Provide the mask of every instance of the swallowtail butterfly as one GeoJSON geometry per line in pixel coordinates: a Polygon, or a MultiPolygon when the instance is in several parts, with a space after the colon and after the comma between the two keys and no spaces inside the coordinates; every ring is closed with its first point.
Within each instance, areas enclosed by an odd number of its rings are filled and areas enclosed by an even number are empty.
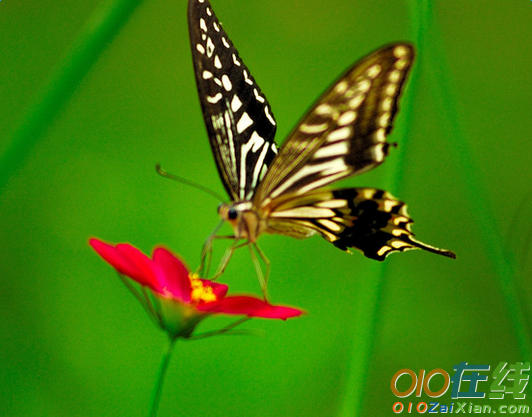
{"type": "Polygon", "coordinates": [[[348,69],[319,99],[290,134],[279,150],[275,144],[276,122],[267,100],[216,16],[208,0],[188,0],[188,22],[196,82],[207,131],[219,174],[232,202],[219,206],[219,215],[233,227],[235,243],[243,239],[267,262],[256,245],[257,238],[264,233],[282,234],[298,238],[319,234],[340,249],[356,248],[370,258],[382,261],[390,253],[412,249],[420,249],[454,258],[453,252],[428,245],[416,240],[411,230],[412,221],[407,213],[405,204],[385,191],[371,188],[350,188],[330,190],[321,188],[338,180],[370,170],[384,161],[390,145],[385,139],[392,129],[393,119],[398,109],[397,102],[414,57],[413,47],[405,42],[386,46],[365,57],[348,69]]]}

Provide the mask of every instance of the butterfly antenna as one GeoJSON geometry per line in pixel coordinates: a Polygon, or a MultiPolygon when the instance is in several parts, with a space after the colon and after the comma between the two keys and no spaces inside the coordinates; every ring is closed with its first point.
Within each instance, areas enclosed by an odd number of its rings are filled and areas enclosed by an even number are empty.
{"type": "Polygon", "coordinates": [[[224,202],[224,198],[217,193],[202,185],[193,181],[171,174],[162,168],[160,164],[156,164],[156,169],[157,173],[161,176],[175,181],[184,184],[188,185],[203,191],[217,199],[220,203],[224,202]]]}

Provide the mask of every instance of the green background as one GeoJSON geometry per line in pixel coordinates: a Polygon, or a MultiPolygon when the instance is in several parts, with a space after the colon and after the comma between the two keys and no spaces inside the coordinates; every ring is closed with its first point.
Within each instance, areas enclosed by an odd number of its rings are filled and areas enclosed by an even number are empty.
{"type": "MultiPolygon", "coordinates": [[[[391,377],[400,369],[451,369],[458,362],[495,365],[530,360],[529,317],[530,237],[532,233],[532,146],[532,2],[524,0],[438,1],[426,12],[421,1],[359,0],[215,0],[212,6],[271,103],[278,123],[278,144],[327,85],[350,64],[381,45],[402,39],[417,42],[419,55],[391,139],[399,144],[382,167],[342,184],[385,188],[408,203],[418,239],[457,252],[456,261],[419,251],[390,256],[383,264],[342,252],[318,237],[299,242],[283,236],[264,236],[259,243],[273,264],[269,290],[274,302],[303,307],[309,314],[286,322],[253,320],[243,327],[259,331],[257,336],[213,338],[177,344],[162,396],[159,416],[389,416],[397,399],[390,391],[391,377]]],[[[111,242],[128,242],[149,253],[160,242],[180,254],[195,269],[203,240],[217,223],[216,201],[203,193],[156,176],[155,163],[222,193],[200,112],[189,49],[185,1],[144,1],[105,48],[95,49],[80,67],[90,71],[66,90],[65,102],[56,99],[41,122],[31,108],[46,96],[42,90],[65,65],[63,59],[100,5],[98,1],[2,0],[0,6],[0,155],[11,149],[0,183],[0,415],[5,416],[145,416],[165,336],[153,326],[110,268],[86,244],[92,235],[111,242]],[[20,126],[38,126],[18,135],[20,126]]],[[[234,293],[259,293],[259,287],[246,249],[236,253],[223,277],[234,293]]],[[[205,321],[200,330],[215,329],[231,321],[221,317],[205,321]]],[[[476,404],[532,404],[510,398],[503,401],[464,400],[476,404]]],[[[402,402],[431,401],[425,394],[402,402]]],[[[450,391],[438,400],[450,404],[450,391]]]]}

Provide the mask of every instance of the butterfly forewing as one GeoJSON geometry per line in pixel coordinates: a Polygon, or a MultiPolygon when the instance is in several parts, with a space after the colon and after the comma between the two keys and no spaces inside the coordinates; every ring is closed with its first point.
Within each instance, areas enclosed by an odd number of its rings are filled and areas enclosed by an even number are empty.
{"type": "Polygon", "coordinates": [[[289,136],[258,189],[254,201],[257,206],[268,204],[271,200],[286,194],[294,193],[300,195],[338,180],[370,169],[382,163],[388,152],[387,136],[391,130],[394,117],[397,111],[398,98],[414,57],[413,48],[407,44],[395,44],[378,50],[363,59],[352,67],[322,95],[289,136]]]}
{"type": "Polygon", "coordinates": [[[276,124],[268,102],[222,27],[207,0],[189,0],[188,13],[190,38],[197,86],[204,118],[211,146],[221,178],[228,193],[234,201],[249,199],[266,171],[268,166],[277,153],[274,139],[276,124]]]}

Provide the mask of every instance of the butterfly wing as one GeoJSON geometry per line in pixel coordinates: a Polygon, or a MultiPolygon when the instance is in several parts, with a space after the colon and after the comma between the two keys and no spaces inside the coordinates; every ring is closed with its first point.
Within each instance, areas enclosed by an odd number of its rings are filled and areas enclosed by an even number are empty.
{"type": "Polygon", "coordinates": [[[202,110],[211,146],[220,176],[227,191],[233,201],[248,199],[252,196],[257,185],[266,172],[268,166],[277,153],[274,137],[276,130],[276,123],[267,101],[218,20],[208,0],[189,0],[188,9],[188,21],[195,76],[202,110]]]}
{"type": "Polygon", "coordinates": [[[273,202],[268,224],[270,231],[301,238],[307,237],[317,232],[340,249],[357,248],[367,257],[381,261],[390,253],[413,249],[422,249],[449,257],[456,258],[453,252],[431,246],[416,240],[411,230],[412,221],[407,212],[406,205],[385,191],[371,188],[348,188],[336,190],[317,190],[307,193],[303,196],[288,195],[273,202]]]}
{"type": "Polygon", "coordinates": [[[288,137],[255,194],[254,202],[257,207],[265,206],[272,200],[287,194],[303,195],[310,191],[346,177],[368,170],[382,163],[388,152],[389,145],[385,139],[392,129],[392,123],[398,108],[398,101],[401,91],[414,57],[413,47],[405,43],[384,47],[367,56],[353,66],[323,94],[288,137]]]}

